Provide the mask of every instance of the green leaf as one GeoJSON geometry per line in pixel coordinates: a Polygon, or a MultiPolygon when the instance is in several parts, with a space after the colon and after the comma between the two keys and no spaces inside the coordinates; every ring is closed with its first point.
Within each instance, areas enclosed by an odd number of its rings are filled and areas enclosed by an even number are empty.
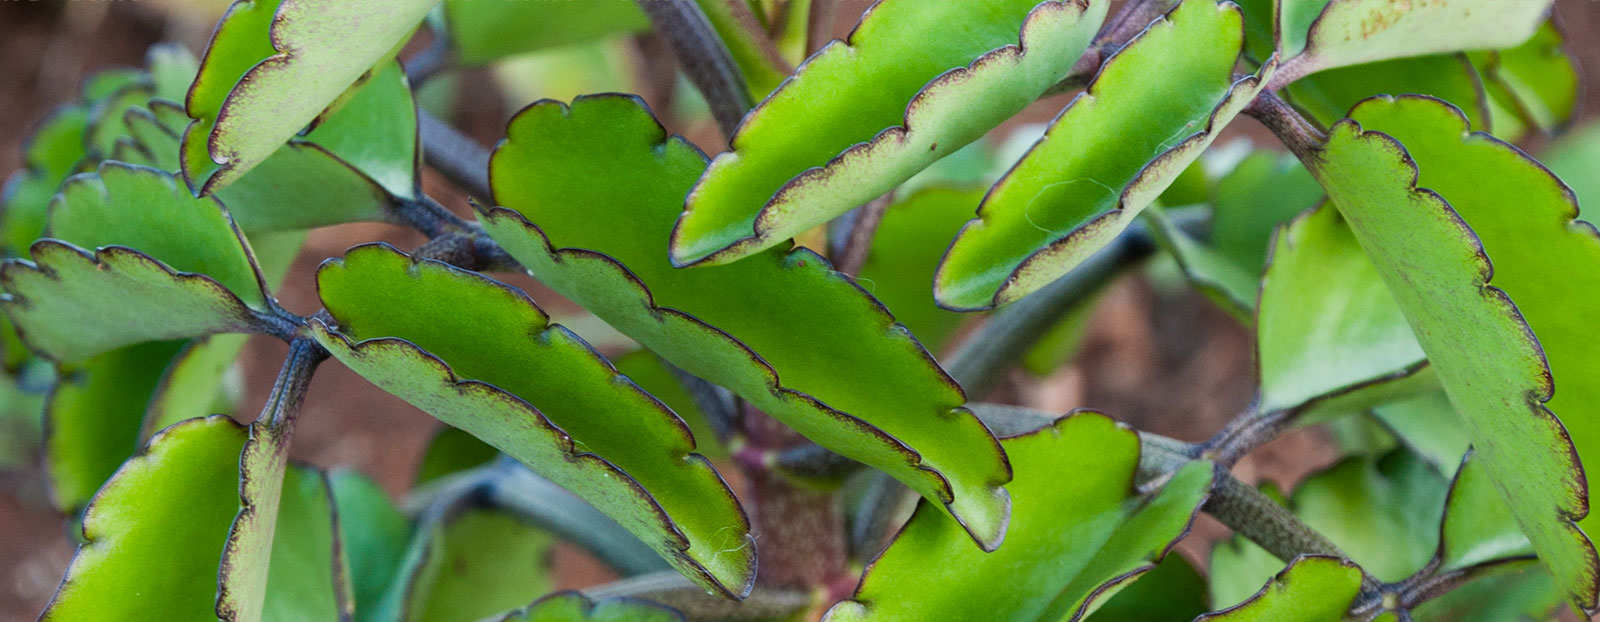
{"type": "MultiPolygon", "coordinates": [[[[340,531],[328,480],[322,470],[291,464],[283,474],[282,491],[270,549],[270,564],[264,589],[265,596],[262,613],[258,616],[240,615],[230,619],[255,619],[277,622],[296,622],[316,620],[337,621],[348,620],[352,609],[347,563],[340,548],[340,531]]],[[[223,571],[224,583],[230,569],[225,556],[223,571]]],[[[218,603],[224,619],[229,619],[224,604],[218,603]]]]}
{"type": "Polygon", "coordinates": [[[1257,322],[1257,340],[1261,412],[1298,411],[1335,397],[1347,403],[1350,412],[1393,398],[1393,385],[1407,380],[1427,366],[1424,354],[1394,297],[1387,291],[1376,267],[1369,260],[1337,210],[1326,205],[1299,217],[1280,231],[1262,284],[1257,322]]]}
{"type": "Polygon", "coordinates": [[[1008,467],[997,442],[962,405],[962,392],[917,342],[877,302],[810,250],[770,251],[730,265],[689,270],[675,269],[667,259],[667,234],[678,213],[679,199],[704,169],[705,158],[680,137],[669,137],[637,99],[618,96],[578,98],[570,108],[554,102],[537,103],[516,117],[490,165],[497,205],[480,219],[487,233],[543,282],[691,374],[726,387],[822,446],[889,473],[927,498],[945,505],[986,549],[999,545],[1006,521],[1008,467]]]}
{"type": "MultiPolygon", "coordinates": [[[[1291,102],[1325,125],[1341,119],[1350,108],[1365,98],[1384,93],[1413,93],[1434,96],[1456,105],[1466,113],[1474,130],[1488,130],[1491,122],[1491,113],[1480,74],[1465,56],[1457,54],[1402,58],[1328,70],[1299,80],[1287,88],[1291,102]]],[[[1496,130],[1509,129],[1496,126],[1496,130]]]]}
{"type": "Polygon", "coordinates": [[[1437,470],[1419,457],[1407,451],[1396,451],[1381,458],[1351,457],[1303,482],[1293,493],[1292,504],[1295,512],[1313,529],[1326,536],[1370,574],[1385,582],[1398,582],[1423,568],[1433,556],[1440,530],[1438,517],[1444,510],[1447,483],[1437,470]]]}
{"type": "Polygon", "coordinates": [[[1441,526],[1438,555],[1444,570],[1457,569],[1502,558],[1531,555],[1534,549],[1521,531],[1505,500],[1495,489],[1491,474],[1485,468],[1484,461],[1469,453],[1461,463],[1451,487],[1441,526]]]}
{"type": "Polygon", "coordinates": [[[1600,123],[1592,122],[1561,139],[1544,154],[1543,162],[1569,186],[1577,198],[1579,205],[1600,205],[1600,163],[1600,129],[1600,123]]]}
{"type": "Polygon", "coordinates": [[[614,34],[647,30],[651,24],[633,1],[577,2],[510,2],[471,0],[445,0],[443,6],[449,41],[460,63],[465,66],[482,65],[503,57],[586,41],[614,34]]]}
{"type": "Polygon", "coordinates": [[[501,453],[497,449],[479,440],[469,432],[447,425],[441,427],[428,443],[418,467],[412,486],[418,486],[431,481],[492,462],[501,453]]]}
{"type": "Polygon", "coordinates": [[[548,324],[548,317],[521,292],[501,283],[431,260],[416,261],[386,246],[370,245],[354,249],[343,259],[327,263],[317,272],[322,301],[339,326],[338,332],[321,321],[312,321],[310,333],[348,367],[385,389],[451,425],[466,430],[585,499],[637,535],[682,572],[709,590],[736,597],[748,593],[755,568],[748,521],[719,475],[696,449],[687,427],[664,406],[621,375],[583,341],[562,326],[548,324]],[[454,312],[461,307],[475,309],[470,322],[454,312]]]}
{"type": "Polygon", "coordinates": [[[578,592],[564,591],[545,596],[525,607],[500,618],[499,622],[681,622],[686,619],[682,614],[665,606],[636,599],[618,598],[591,600],[578,592]]]}
{"type": "Polygon", "coordinates": [[[108,479],[141,445],[141,429],[147,408],[168,363],[183,346],[182,342],[150,342],[109,351],[62,370],[44,412],[46,424],[45,452],[50,486],[56,508],[70,513],[86,504],[108,479]]]}
{"type": "Polygon", "coordinates": [[[1243,42],[1242,18],[1236,5],[1208,0],[1188,0],[1154,23],[1107,61],[1089,87],[1054,121],[1044,137],[993,189],[947,252],[935,281],[935,296],[945,308],[968,310],[989,308],[1011,302],[1057,279],[1115,237],[1192,163],[1217,135],[1258,93],[1275,65],[1269,62],[1259,74],[1235,80],[1233,73],[1243,42]]]}
{"type": "Polygon", "coordinates": [[[627,376],[647,392],[668,406],[686,422],[696,440],[698,452],[714,460],[726,460],[729,456],[727,449],[721,442],[714,427],[689,391],[668,367],[667,363],[657,355],[647,350],[638,350],[614,359],[614,363],[619,372],[627,376]]]}
{"type": "Polygon", "coordinates": [[[1323,195],[1322,189],[1303,166],[1293,157],[1279,152],[1263,150],[1251,153],[1217,181],[1211,197],[1212,219],[1209,243],[1248,274],[1260,274],[1265,268],[1276,228],[1321,202],[1323,195]]]}
{"type": "Polygon", "coordinates": [[[144,416],[143,437],[148,437],[156,431],[183,420],[228,410],[215,408],[219,401],[226,398],[225,378],[248,341],[248,335],[228,334],[209,336],[191,341],[167,363],[144,416]]]}
{"type": "Polygon", "coordinates": [[[1287,76],[1303,76],[1327,69],[1388,59],[1480,49],[1503,48],[1519,45],[1535,33],[1553,3],[1547,0],[1508,2],[1497,0],[1467,0],[1452,2],[1420,2],[1396,3],[1389,0],[1281,0],[1277,3],[1278,19],[1277,48],[1281,58],[1286,58],[1282,71],[1287,76]]]}
{"type": "Polygon", "coordinates": [[[1583,449],[1600,440],[1591,405],[1600,404],[1600,358],[1585,344],[1593,324],[1572,297],[1600,291],[1600,237],[1592,226],[1577,220],[1571,193],[1553,175],[1512,147],[1484,134],[1470,134],[1461,115],[1438,100],[1412,97],[1370,99],[1352,111],[1352,119],[1334,125],[1312,168],[1388,284],[1472,436],[1476,448],[1519,523],[1569,596],[1585,610],[1596,606],[1596,551],[1574,521],[1585,515],[1584,484],[1573,446],[1583,449]]]}
{"type": "Polygon", "coordinates": [[[354,607],[356,622],[379,622],[379,605],[390,579],[404,557],[409,537],[410,523],[375,481],[355,471],[337,470],[328,475],[338,521],[340,543],[346,554],[351,582],[350,599],[354,607]]]}
{"type": "MultiPolygon", "coordinates": [[[[352,90],[348,102],[322,120],[312,132],[289,141],[236,182],[218,191],[215,196],[227,204],[241,229],[249,233],[303,229],[348,222],[389,220],[396,204],[417,197],[417,114],[406,78],[398,63],[387,63],[377,73],[352,90]],[[283,196],[300,197],[295,201],[282,201],[283,196]]],[[[175,105],[158,99],[147,108],[129,111],[128,127],[132,138],[126,151],[118,154],[121,159],[166,170],[178,171],[182,136],[190,119],[175,105]]]]}
{"type": "Polygon", "coordinates": [[[1260,281],[1255,273],[1246,271],[1228,257],[1191,236],[1176,225],[1164,209],[1152,204],[1143,214],[1156,240],[1174,259],[1186,277],[1198,290],[1242,322],[1249,323],[1260,281]]]}
{"type": "Polygon", "coordinates": [[[968,219],[984,194],[986,188],[960,188],[934,186],[919,191],[893,203],[884,215],[856,281],[882,303],[931,351],[940,352],[964,321],[966,316],[940,308],[934,303],[929,285],[948,242],[968,219]]]}
{"type": "Polygon", "coordinates": [[[78,548],[61,586],[40,619],[46,622],[81,620],[134,620],[215,621],[214,605],[221,545],[237,510],[237,466],[246,430],[225,416],[185,421],[154,436],[143,453],[129,460],[102,489],[86,511],[82,525],[85,543],[78,548]]]}
{"type": "Polygon", "coordinates": [[[82,104],[69,104],[55,110],[39,124],[23,145],[23,168],[9,177],[0,196],[4,217],[0,222],[0,241],[9,255],[24,254],[32,242],[40,236],[46,227],[50,202],[62,182],[77,169],[78,164],[86,156],[83,143],[87,126],[88,110],[82,104]]]}
{"type": "Polygon", "coordinates": [[[1131,485],[1140,460],[1138,435],[1101,414],[1069,415],[1040,430],[1002,440],[1016,470],[1016,479],[1009,485],[1015,508],[1006,545],[989,554],[972,548],[961,526],[923,502],[887,550],[871,563],[853,599],[836,604],[824,618],[829,622],[880,620],[957,619],[1008,621],[1080,620],[1117,589],[1151,569],[1188,530],[1211,485],[1212,464],[1196,461],[1179,470],[1157,494],[1141,496],[1131,485]]]}
{"type": "Polygon", "coordinates": [[[1461,458],[1471,445],[1471,433],[1460,424],[1460,420],[1445,391],[1435,390],[1416,396],[1398,400],[1372,408],[1372,414],[1405,445],[1428,460],[1445,475],[1453,475],[1461,462],[1461,458]]]}
{"type": "Polygon", "coordinates": [[[193,190],[202,195],[217,191],[263,161],[320,116],[368,71],[390,59],[437,0],[361,1],[339,0],[238,0],[219,24],[187,100],[187,112],[195,121],[184,134],[183,171],[193,190]]]}
{"type": "Polygon", "coordinates": [[[688,196],[685,212],[672,233],[671,256],[675,264],[723,263],[767,249],[891,190],[943,156],[949,155],[1027,106],[1067,74],[1102,22],[1109,2],[1102,0],[1008,0],[928,3],[911,0],[883,0],[868,12],[847,41],[831,43],[801,66],[791,78],[746,117],[731,140],[733,150],[718,156],[688,196]]]}
{"type": "Polygon", "coordinates": [[[169,173],[117,163],[105,163],[96,175],[77,176],[66,184],[52,206],[50,233],[55,239],[42,240],[32,247],[33,261],[9,260],[0,271],[7,297],[0,301],[25,341],[39,353],[63,362],[75,362],[118,347],[151,340],[184,338],[222,332],[251,332],[261,324],[260,315],[269,307],[268,294],[245,243],[220,202],[190,197],[169,173]]]}
{"type": "Polygon", "coordinates": [[[1153,568],[1119,591],[1088,618],[1092,622],[1147,622],[1157,620],[1190,620],[1208,610],[1206,581],[1181,554],[1171,553],[1153,568]]]}
{"type": "Polygon", "coordinates": [[[396,576],[388,597],[395,608],[382,618],[399,622],[472,622],[505,611],[551,589],[554,581],[547,568],[555,538],[509,514],[489,509],[469,506],[452,509],[449,516],[426,519],[417,531],[400,572],[396,576]]]}
{"type": "MultiPolygon", "coordinates": [[[[1565,37],[1553,22],[1546,22],[1530,39],[1515,48],[1477,52],[1468,54],[1484,77],[1491,98],[1513,111],[1528,124],[1546,131],[1557,128],[1570,120],[1576,111],[1579,93],[1579,75],[1573,59],[1565,50],[1565,37]]],[[[1514,136],[1502,136],[1510,141],[1514,136]]]]}
{"type": "Polygon", "coordinates": [[[1320,556],[1301,556],[1250,599],[1226,610],[1201,616],[1194,622],[1275,622],[1293,619],[1297,622],[1344,622],[1347,608],[1359,593],[1362,580],[1362,570],[1346,560],[1320,556]]]}

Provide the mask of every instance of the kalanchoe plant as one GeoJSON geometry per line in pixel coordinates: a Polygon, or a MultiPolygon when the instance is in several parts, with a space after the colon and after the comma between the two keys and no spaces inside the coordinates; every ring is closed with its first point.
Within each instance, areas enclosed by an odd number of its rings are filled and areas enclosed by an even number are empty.
{"type": "MultiPolygon", "coordinates": [[[[158,45],[143,68],[102,72],[38,127],[4,193],[1,280],[7,421],[44,415],[43,455],[55,504],[74,521],[82,543],[40,620],[824,620],[829,621],[1508,620],[1596,610],[1600,583],[1584,459],[1600,459],[1600,235],[1578,215],[1579,200],[1600,201],[1600,129],[1571,131],[1578,81],[1548,1],[1228,0],[878,0],[843,40],[831,40],[834,0],[591,0],[582,3],[463,0],[236,0],[201,53],[158,45]],[[984,401],[1012,366],[1047,372],[1063,363],[1101,286],[1159,256],[1255,334],[1258,392],[1252,406],[1201,444],[1135,430],[1100,412],[1049,413],[984,401]],[[668,93],[679,70],[703,98],[662,111],[687,124],[708,117],[724,134],[697,144],[668,131],[638,95],[603,93],[527,104],[490,151],[419,108],[414,90],[455,70],[619,34],[671,52],[638,59],[668,93]],[[400,506],[364,475],[289,461],[296,422],[318,366],[331,359],[445,423],[400,506]],[[1286,493],[1244,485],[1229,470],[1249,452],[1292,428],[1333,422],[1350,431],[1341,461],[1286,493]],[[274,298],[309,229],[359,220],[406,225],[429,239],[410,251],[372,242],[325,260],[314,275],[323,310],[303,317],[274,298]],[[262,412],[247,425],[227,415],[225,375],[251,333],[283,339],[290,351],[262,412]],[[625,578],[578,593],[557,591],[547,556],[557,540],[578,545],[625,578]],[[1203,511],[1233,529],[1202,572],[1173,550],[1203,511]],[[530,294],[484,273],[524,272],[599,320],[562,326],[530,294]],[[425,164],[473,198],[454,212],[421,191],[425,164]],[[1044,98],[1077,92],[1043,130],[1006,122],[1044,98]],[[1223,137],[1242,116],[1266,126],[1282,148],[1223,137]],[[580,334],[603,323],[621,335],[610,360],[580,334]],[[1515,146],[1528,137],[1545,146],[1543,163],[1515,146]],[[397,54],[414,36],[429,42],[402,64],[397,54]]],[[[5,426],[17,447],[38,425],[5,426]]]]}

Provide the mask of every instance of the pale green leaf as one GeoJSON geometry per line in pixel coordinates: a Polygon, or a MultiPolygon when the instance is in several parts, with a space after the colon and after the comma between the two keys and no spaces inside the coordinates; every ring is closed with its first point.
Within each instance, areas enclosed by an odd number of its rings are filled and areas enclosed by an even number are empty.
{"type": "Polygon", "coordinates": [[[49,238],[32,246],[33,261],[10,260],[0,272],[8,296],[1,302],[24,339],[36,351],[63,362],[75,362],[118,347],[151,340],[186,338],[221,332],[252,332],[261,326],[269,298],[244,241],[221,204],[212,199],[194,199],[170,175],[156,170],[109,162],[96,174],[76,177],[67,183],[53,205],[49,238]]]}
{"type": "Polygon", "coordinates": [[[829,449],[888,472],[925,497],[947,506],[987,549],[999,544],[1006,520],[1008,469],[998,443],[964,407],[962,392],[913,337],[872,298],[810,250],[770,251],[730,265],[680,270],[667,261],[667,235],[678,212],[680,198],[705,168],[705,158],[681,138],[669,136],[636,99],[616,96],[582,97],[569,108],[556,103],[540,103],[519,114],[490,164],[497,208],[480,218],[487,232],[543,282],[693,375],[729,388],[762,410],[829,449]]]}
{"type": "Polygon", "coordinates": [[[184,135],[184,174],[197,194],[209,194],[221,189],[258,164],[317,119],[369,70],[390,59],[437,0],[238,0],[219,25],[188,98],[187,112],[195,121],[184,135]]]}
{"type": "Polygon", "coordinates": [[[1236,79],[1233,73],[1243,42],[1243,20],[1236,5],[1208,0],[1188,0],[1157,21],[1110,58],[1085,92],[1073,101],[1036,145],[992,190],[947,252],[935,280],[935,295],[943,307],[967,310],[991,308],[1017,299],[1059,278],[1118,235],[1196,159],[1215,137],[1258,93],[1275,65],[1269,62],[1259,74],[1236,79]]]}
{"type": "Polygon", "coordinates": [[[1575,521],[1585,513],[1584,482],[1575,453],[1600,440],[1592,410],[1600,401],[1600,360],[1586,344],[1593,324],[1572,297],[1600,290],[1600,239],[1592,226],[1578,220],[1570,191],[1546,170],[1514,148],[1484,134],[1470,134],[1460,114],[1435,99],[1408,97],[1369,100],[1351,112],[1354,119],[1337,123],[1311,166],[1394,294],[1469,431],[1486,468],[1545,563],[1575,603],[1586,609],[1596,606],[1597,563],[1594,549],[1575,521]]]}
{"type": "Polygon", "coordinates": [[[410,523],[379,486],[369,478],[355,471],[337,470],[329,474],[330,488],[337,514],[340,542],[347,558],[351,585],[350,599],[355,609],[354,620],[358,622],[383,622],[379,615],[379,605],[391,578],[404,558],[410,531],[410,523]]]}
{"type": "MultiPolygon", "coordinates": [[[[1553,22],[1546,22],[1535,35],[1519,46],[1502,50],[1477,52],[1469,55],[1484,77],[1490,97],[1511,110],[1528,124],[1546,131],[1560,127],[1571,119],[1577,109],[1580,81],[1575,61],[1565,50],[1566,38],[1553,22]]],[[[1497,133],[1508,140],[1516,138],[1497,133]]]]}
{"type": "Polygon", "coordinates": [[[1389,59],[1480,49],[1505,48],[1521,44],[1536,32],[1550,8],[1553,0],[1506,1],[1502,0],[1421,0],[1413,2],[1394,2],[1390,0],[1278,0],[1277,51],[1286,60],[1282,72],[1287,76],[1303,76],[1327,69],[1389,59]]]}
{"type": "Polygon", "coordinates": [[[684,214],[672,234],[671,255],[675,264],[723,263],[767,249],[891,190],[933,162],[961,148],[1028,105],[1066,75],[1102,23],[1109,0],[1007,0],[927,3],[916,0],[885,0],[873,6],[847,41],[831,43],[801,66],[794,76],[746,117],[731,140],[733,150],[718,156],[688,196],[684,214]]]}

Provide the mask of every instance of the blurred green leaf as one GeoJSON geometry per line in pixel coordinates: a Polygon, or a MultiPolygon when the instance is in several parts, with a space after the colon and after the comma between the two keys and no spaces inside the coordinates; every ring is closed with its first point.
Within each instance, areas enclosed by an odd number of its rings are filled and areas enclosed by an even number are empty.
{"type": "Polygon", "coordinates": [[[704,157],[680,137],[670,137],[637,100],[616,95],[577,99],[570,108],[556,103],[535,104],[514,119],[490,166],[497,206],[480,219],[486,231],[540,280],[693,375],[729,388],[762,410],[829,449],[888,472],[924,496],[946,505],[987,549],[997,545],[1005,526],[1007,468],[997,441],[962,407],[962,392],[913,337],[872,298],[810,250],[770,251],[730,265],[681,270],[667,262],[667,234],[678,213],[680,198],[704,168],[704,157]]]}
{"type": "Polygon", "coordinates": [[[935,185],[895,201],[886,211],[873,239],[867,258],[856,281],[883,304],[932,352],[941,352],[967,317],[941,308],[934,303],[931,286],[936,268],[949,241],[969,218],[987,190],[982,187],[959,188],[935,185]]]}
{"type": "Polygon", "coordinates": [[[550,590],[554,582],[548,567],[554,537],[506,513],[471,506],[454,509],[450,515],[420,526],[387,598],[398,605],[384,619],[399,622],[474,622],[515,607],[550,590]]]}
{"type": "Polygon", "coordinates": [[[351,584],[350,600],[354,608],[354,620],[358,622],[380,622],[380,604],[391,578],[399,568],[407,548],[411,525],[382,489],[371,479],[355,471],[337,470],[329,474],[330,488],[338,518],[340,542],[345,552],[351,584]]]}
{"type": "Polygon", "coordinates": [[[608,0],[584,2],[511,2],[492,0],[445,0],[443,6],[450,46],[456,51],[459,62],[467,66],[482,65],[507,56],[581,42],[613,34],[647,30],[651,24],[632,0],[608,0]]]}
{"type": "Polygon", "coordinates": [[[1146,622],[1160,620],[1189,620],[1207,611],[1207,596],[1206,579],[1180,554],[1170,553],[1154,567],[1121,588],[1087,618],[1092,622],[1146,622]]]}
{"type": "Polygon", "coordinates": [[[466,431],[447,425],[439,428],[428,444],[418,466],[412,486],[418,486],[449,475],[484,465],[492,461],[500,454],[499,450],[480,440],[466,431]]]}
{"type": "Polygon", "coordinates": [[[747,115],[731,140],[733,150],[718,156],[689,194],[683,215],[672,232],[671,256],[674,264],[723,263],[767,249],[889,191],[941,157],[949,155],[1019,111],[1065,77],[1098,28],[1110,3],[1105,0],[1000,0],[980,3],[886,0],[873,6],[846,42],[832,43],[805,62],[792,78],[747,115]]]}
{"type": "MultiPolygon", "coordinates": [[[[1565,37],[1553,22],[1546,22],[1535,35],[1519,46],[1507,49],[1475,52],[1468,54],[1485,78],[1488,95],[1530,125],[1546,131],[1558,128],[1568,122],[1576,111],[1579,94],[1579,74],[1574,60],[1565,50],[1565,37]]],[[[1500,136],[1510,141],[1516,137],[1496,132],[1500,136]]]]}

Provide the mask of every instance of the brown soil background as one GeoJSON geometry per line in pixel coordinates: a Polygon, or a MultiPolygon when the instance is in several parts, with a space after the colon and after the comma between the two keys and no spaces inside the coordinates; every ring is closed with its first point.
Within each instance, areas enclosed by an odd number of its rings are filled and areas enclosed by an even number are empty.
{"type": "MultiPolygon", "coordinates": [[[[1187,440],[1204,439],[1250,402],[1254,388],[1252,338],[1238,323],[1190,292],[1160,293],[1141,277],[1119,281],[1099,305],[1083,348],[1075,362],[1043,381],[1017,375],[993,397],[1063,412],[1079,406],[1102,410],[1141,428],[1187,440]]],[[[214,18],[171,10],[171,0],[0,0],[0,177],[20,166],[20,143],[48,109],[73,96],[83,75],[106,67],[142,65],[145,48],[160,40],[176,40],[202,50],[214,18]]],[[[392,494],[400,494],[411,480],[416,460],[438,425],[433,419],[369,384],[334,361],[322,366],[311,390],[291,452],[295,458],[320,465],[354,467],[376,477],[392,494]]],[[[0,474],[0,622],[33,621],[53,592],[73,553],[62,520],[50,507],[38,470],[0,474]]],[[[382,239],[408,250],[423,241],[415,233],[384,225],[358,224],[315,231],[278,296],[290,310],[306,314],[317,309],[311,274],[318,263],[357,243],[382,239]]],[[[1236,470],[1247,481],[1269,478],[1288,485],[1337,458],[1318,431],[1299,431],[1254,452],[1236,470]]],[[[1556,10],[1586,79],[1586,118],[1600,106],[1600,1],[1559,0],[1556,10]]],[[[235,417],[248,421],[258,410],[287,349],[279,342],[257,338],[243,357],[246,391],[235,417]]],[[[508,112],[495,98],[467,96],[457,105],[456,123],[486,145],[498,139],[508,112]]],[[[574,552],[560,555],[565,587],[579,587],[608,579],[606,572],[574,552]]],[[[1196,560],[1226,529],[1204,517],[1195,534],[1180,550],[1196,560]]],[[[458,209],[465,208],[464,196],[430,173],[425,185],[431,195],[458,209]]],[[[869,1],[841,1],[837,31],[843,35],[869,1]]],[[[713,128],[674,127],[712,152],[720,148],[713,128]]],[[[489,93],[491,77],[471,71],[463,79],[464,92],[489,93]]],[[[1040,103],[1025,115],[1028,120],[1047,121],[1066,99],[1040,103]]],[[[1240,121],[1230,132],[1267,137],[1252,121],[1240,121]]],[[[534,297],[549,308],[565,304],[534,288],[534,297]]]]}

